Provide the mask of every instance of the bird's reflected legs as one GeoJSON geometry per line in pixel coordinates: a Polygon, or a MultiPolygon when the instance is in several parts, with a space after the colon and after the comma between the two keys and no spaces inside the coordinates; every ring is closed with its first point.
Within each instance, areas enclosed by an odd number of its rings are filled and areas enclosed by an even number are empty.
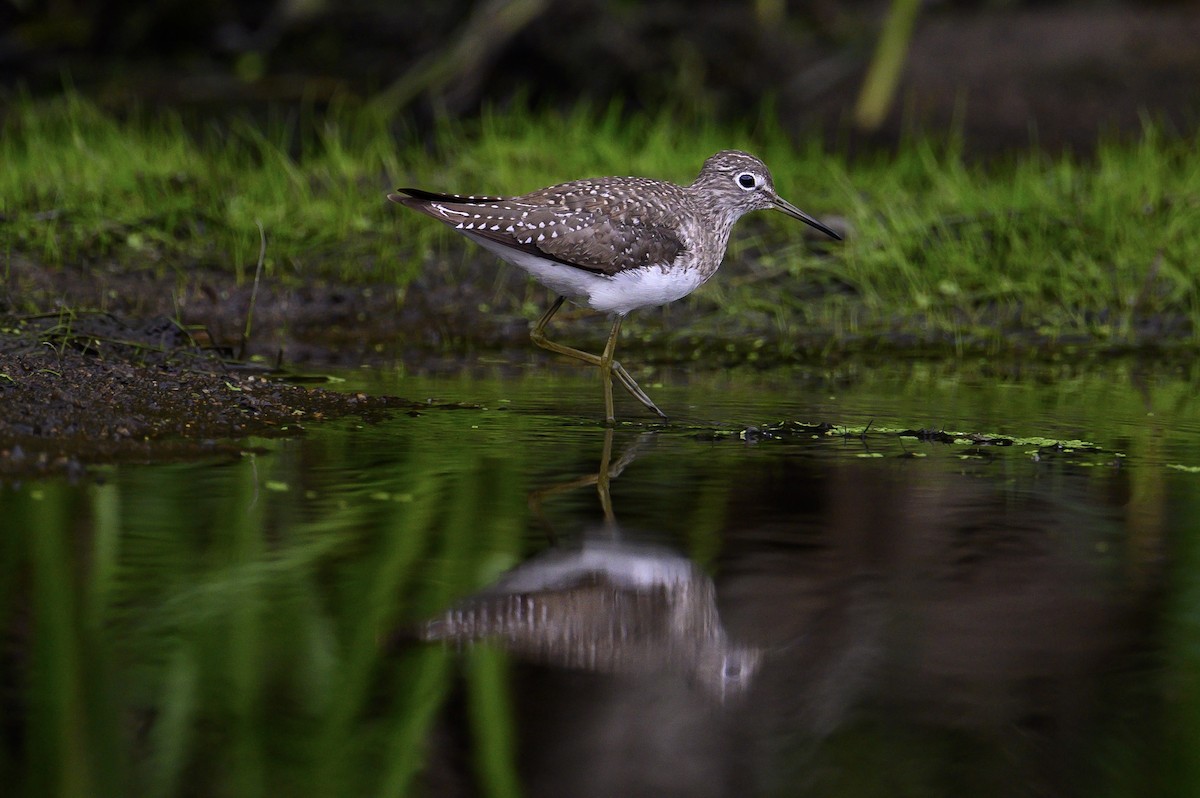
{"type": "Polygon", "coordinates": [[[611,377],[615,375],[625,389],[646,407],[665,420],[666,416],[645,393],[620,363],[613,358],[616,342],[623,317],[617,316],[609,336],[603,355],[598,356],[548,340],[545,333],[545,328],[564,303],[565,297],[559,296],[551,306],[539,319],[531,331],[531,340],[538,346],[553,352],[582,361],[600,368],[605,390],[605,399],[606,421],[611,424],[615,421],[612,393],[611,377]]]}
{"type": "MultiPolygon", "coordinates": [[[[605,525],[608,530],[616,531],[616,521],[611,499],[610,486],[611,477],[610,466],[613,438],[613,425],[608,425],[605,430],[605,434],[601,460],[596,481],[597,492],[605,518],[605,525]]],[[[611,396],[611,384],[609,384],[609,393],[611,396]]]]}

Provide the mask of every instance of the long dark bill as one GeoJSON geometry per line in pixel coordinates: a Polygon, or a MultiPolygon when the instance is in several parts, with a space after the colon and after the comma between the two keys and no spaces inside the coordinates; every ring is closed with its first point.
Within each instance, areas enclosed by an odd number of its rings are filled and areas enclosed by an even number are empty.
{"type": "Polygon", "coordinates": [[[777,195],[773,197],[774,207],[782,212],[807,224],[836,240],[842,240],[842,237],[836,232],[808,214],[802,211],[777,195]]]}

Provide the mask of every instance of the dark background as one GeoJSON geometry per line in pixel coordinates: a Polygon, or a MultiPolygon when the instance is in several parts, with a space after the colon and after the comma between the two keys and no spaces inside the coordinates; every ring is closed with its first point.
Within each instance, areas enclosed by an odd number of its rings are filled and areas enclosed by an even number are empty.
{"type": "Polygon", "coordinates": [[[866,0],[696,2],[608,0],[415,0],[408,2],[305,0],[251,2],[184,0],[144,3],[109,0],[8,0],[0,3],[0,78],[7,97],[16,89],[44,95],[71,84],[109,106],[166,104],[217,110],[284,102],[372,101],[419,126],[440,117],[469,117],[485,106],[569,107],[582,99],[604,105],[617,100],[627,110],[675,108],[727,120],[757,114],[767,100],[783,125],[800,136],[817,130],[832,140],[892,144],[911,131],[963,133],[970,151],[989,152],[1028,147],[1090,149],[1104,135],[1136,134],[1148,118],[1164,124],[1168,133],[1191,135],[1200,116],[1200,5],[1188,2],[1020,2],[952,0],[921,3],[890,112],[875,131],[854,123],[853,111],[891,3],[866,0]]]}

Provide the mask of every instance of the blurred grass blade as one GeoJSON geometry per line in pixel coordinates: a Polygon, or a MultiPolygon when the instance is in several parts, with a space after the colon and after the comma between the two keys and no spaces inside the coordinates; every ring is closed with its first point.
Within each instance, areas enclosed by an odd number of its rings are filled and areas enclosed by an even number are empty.
{"type": "Polygon", "coordinates": [[[481,793],[498,798],[515,798],[522,794],[516,763],[516,726],[510,696],[507,654],[493,645],[476,645],[466,656],[466,669],[469,709],[475,744],[475,762],[481,793]]]}
{"type": "MultiPolygon", "coordinates": [[[[357,739],[352,729],[354,720],[364,707],[372,676],[387,655],[379,641],[394,625],[401,611],[400,597],[409,586],[414,568],[426,546],[440,499],[441,474],[418,463],[412,467],[413,482],[407,485],[406,501],[395,504],[391,522],[385,525],[380,550],[370,562],[371,568],[363,574],[364,588],[347,640],[337,688],[331,696],[319,747],[321,760],[317,784],[322,795],[340,794],[339,785],[354,783],[350,777],[358,760],[357,739]]],[[[421,452],[414,449],[412,458],[420,459],[421,452]]]]}
{"type": "Polygon", "coordinates": [[[79,643],[78,600],[72,566],[74,560],[66,543],[71,494],[60,485],[53,483],[23,494],[32,585],[33,646],[30,673],[32,710],[28,714],[30,794],[70,797],[96,794],[98,786],[94,783],[83,687],[81,680],[82,658],[79,643]]]}
{"type": "Polygon", "coordinates": [[[854,117],[857,126],[867,130],[875,130],[881,125],[892,105],[896,89],[903,71],[916,16],[920,6],[920,0],[893,0],[884,22],[879,41],[866,76],[855,108],[854,117]]]}
{"type": "Polygon", "coordinates": [[[180,644],[171,655],[158,705],[159,714],[150,730],[149,740],[150,760],[148,770],[148,795],[158,798],[166,798],[179,794],[185,772],[192,754],[193,728],[196,721],[198,682],[199,678],[197,658],[191,644],[180,644]]]}

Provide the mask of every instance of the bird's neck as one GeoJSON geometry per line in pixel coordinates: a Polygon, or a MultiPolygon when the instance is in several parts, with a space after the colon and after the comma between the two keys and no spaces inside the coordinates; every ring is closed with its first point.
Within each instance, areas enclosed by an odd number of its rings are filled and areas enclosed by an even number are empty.
{"type": "Polygon", "coordinates": [[[699,179],[688,187],[694,211],[696,227],[689,236],[688,246],[698,263],[706,264],[706,268],[715,271],[725,257],[725,253],[734,224],[742,214],[731,209],[728,204],[719,202],[719,197],[703,185],[699,179]]]}
{"type": "Polygon", "coordinates": [[[742,215],[741,211],[721,201],[721,195],[704,186],[701,178],[688,187],[691,194],[702,225],[706,230],[705,241],[710,257],[714,257],[718,264],[723,257],[734,225],[742,215]]]}
{"type": "Polygon", "coordinates": [[[722,230],[725,238],[728,238],[729,232],[733,226],[743,214],[742,210],[730,204],[725,196],[706,184],[705,175],[701,175],[688,188],[698,208],[705,217],[707,223],[722,230]]]}

